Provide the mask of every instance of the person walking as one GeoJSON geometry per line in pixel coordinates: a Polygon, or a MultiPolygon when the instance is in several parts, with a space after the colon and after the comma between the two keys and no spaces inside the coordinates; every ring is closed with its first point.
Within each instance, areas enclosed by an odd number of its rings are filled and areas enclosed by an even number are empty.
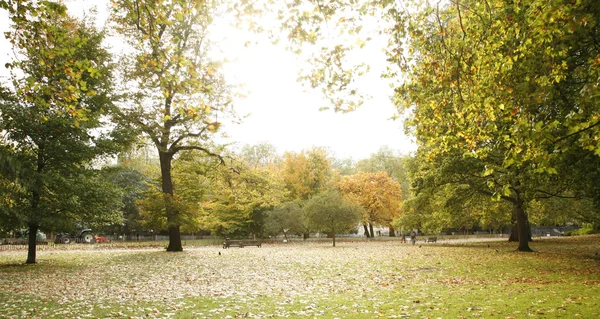
{"type": "Polygon", "coordinates": [[[417,235],[415,231],[413,231],[413,233],[412,231],[410,235],[411,239],[411,242],[414,246],[416,243],[416,237],[417,235]]]}

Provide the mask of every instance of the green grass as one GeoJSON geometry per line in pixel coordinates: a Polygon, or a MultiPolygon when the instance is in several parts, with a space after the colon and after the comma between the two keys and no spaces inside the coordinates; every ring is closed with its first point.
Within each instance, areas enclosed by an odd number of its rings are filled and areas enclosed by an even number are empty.
{"type": "Polygon", "coordinates": [[[24,265],[26,252],[0,252],[0,318],[335,318],[600,318],[600,235],[537,240],[531,244],[535,253],[516,253],[514,243],[500,242],[408,245],[396,241],[342,242],[335,249],[327,243],[314,242],[303,244],[223,249],[217,246],[188,248],[184,253],[165,253],[162,248],[76,251],[46,250],[38,252],[38,265],[24,265]]]}

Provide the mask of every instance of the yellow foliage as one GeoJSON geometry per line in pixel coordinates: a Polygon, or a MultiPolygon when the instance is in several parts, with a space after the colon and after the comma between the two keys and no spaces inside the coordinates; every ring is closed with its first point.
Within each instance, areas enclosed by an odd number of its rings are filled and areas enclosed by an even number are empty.
{"type": "Polygon", "coordinates": [[[345,177],[339,184],[339,188],[346,197],[363,208],[363,221],[368,222],[376,222],[385,225],[390,225],[391,221],[396,218],[401,214],[401,208],[402,196],[401,185],[395,181],[385,172],[375,173],[366,173],[362,172],[354,175],[345,177]]]}

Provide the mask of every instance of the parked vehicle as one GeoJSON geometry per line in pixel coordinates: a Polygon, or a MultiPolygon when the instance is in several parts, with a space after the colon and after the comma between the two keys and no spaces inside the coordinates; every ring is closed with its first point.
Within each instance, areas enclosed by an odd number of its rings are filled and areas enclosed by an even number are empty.
{"type": "MultiPolygon", "coordinates": [[[[6,244],[15,244],[24,245],[28,243],[29,230],[23,230],[19,231],[14,234],[15,238],[5,238],[3,242],[1,243],[6,244]]],[[[46,234],[39,230],[38,230],[36,234],[36,242],[39,244],[47,244],[46,240],[47,238],[46,234]]]]}
{"type": "Polygon", "coordinates": [[[82,243],[86,243],[90,244],[96,242],[95,237],[91,229],[87,228],[81,228],[78,232],[73,234],[67,233],[58,233],[55,240],[55,243],[60,244],[58,243],[65,244],[69,244],[73,242],[82,243]]]}
{"type": "Polygon", "coordinates": [[[94,238],[96,243],[105,243],[111,241],[107,238],[102,236],[95,235],[94,238]]]}

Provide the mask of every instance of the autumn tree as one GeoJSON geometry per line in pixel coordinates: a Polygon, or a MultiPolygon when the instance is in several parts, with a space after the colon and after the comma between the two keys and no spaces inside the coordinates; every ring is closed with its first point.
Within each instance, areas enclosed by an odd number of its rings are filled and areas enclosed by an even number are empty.
{"type": "Polygon", "coordinates": [[[291,199],[296,199],[305,200],[326,189],[332,173],[331,165],[328,159],[327,154],[323,148],[314,148],[313,149],[296,153],[288,152],[284,154],[282,169],[283,178],[287,189],[289,190],[291,199]]]}
{"type": "MultiPolygon", "coordinates": [[[[284,154],[281,166],[281,174],[288,196],[288,201],[299,201],[300,205],[304,205],[305,201],[331,187],[333,172],[327,153],[324,148],[315,148],[297,153],[288,152],[284,154]]],[[[308,238],[310,233],[309,224],[306,222],[305,227],[304,239],[308,238]]],[[[307,220],[306,215],[299,220],[307,220]]]]}
{"type": "Polygon", "coordinates": [[[597,4],[587,1],[566,5],[557,1],[546,2],[536,1],[523,5],[511,2],[481,3],[474,1],[461,1],[447,5],[425,6],[416,14],[403,13],[398,15],[397,38],[408,36],[410,49],[416,53],[405,59],[400,56],[401,51],[390,52],[391,59],[399,64],[408,80],[396,89],[398,105],[413,112],[408,124],[413,128],[421,148],[427,148],[420,158],[431,162],[432,171],[437,170],[444,157],[451,157],[456,162],[472,158],[474,163],[470,172],[486,184],[477,188],[512,203],[518,226],[519,250],[529,252],[526,204],[535,198],[551,195],[562,196],[554,183],[542,183],[561,177],[556,165],[560,156],[573,145],[583,146],[593,152],[597,150],[597,144],[590,135],[597,135],[599,109],[594,101],[597,89],[593,84],[599,73],[595,63],[599,51],[592,43],[599,33],[595,25],[598,15],[597,4]]]}
{"type": "MultiPolygon", "coordinates": [[[[553,179],[545,175],[567,176],[555,166],[570,148],[577,147],[593,156],[600,154],[597,137],[600,129],[597,80],[599,76],[597,39],[599,9],[596,1],[589,0],[566,4],[561,1],[530,1],[526,3],[510,1],[483,2],[466,0],[435,3],[419,1],[374,1],[367,3],[337,0],[322,4],[317,1],[297,1],[287,5],[294,9],[282,15],[285,26],[292,30],[290,43],[299,49],[309,43],[322,44],[319,39],[331,37],[331,29],[340,33],[330,46],[323,48],[313,60],[318,62],[309,76],[303,77],[307,82],[328,92],[340,88],[342,92],[361,89],[351,85],[358,72],[348,64],[354,41],[347,45],[339,42],[353,35],[360,37],[360,25],[370,17],[375,17],[382,32],[389,35],[387,51],[389,67],[384,76],[393,82],[396,106],[408,116],[409,132],[415,135],[422,153],[421,161],[441,162],[437,158],[459,150],[461,156],[474,158],[481,161],[480,170],[471,172],[490,182],[488,191],[497,199],[504,199],[513,205],[520,235],[519,250],[528,251],[526,203],[548,191],[531,185],[540,179],[553,179]],[[305,10],[301,17],[294,16],[294,10],[305,10]]],[[[333,103],[336,109],[352,110],[357,92],[348,98],[333,103]]],[[[554,192],[552,196],[565,196],[554,192]]]]}
{"type": "Polygon", "coordinates": [[[164,216],[168,226],[169,240],[167,251],[182,251],[180,231],[181,224],[180,211],[172,202],[175,195],[172,173],[172,162],[178,153],[188,151],[199,151],[212,156],[218,156],[206,143],[221,125],[217,117],[225,118],[233,115],[229,89],[218,71],[218,64],[209,57],[210,41],[209,30],[217,9],[218,1],[175,1],[171,2],[130,0],[115,0],[111,2],[113,27],[130,44],[130,51],[123,57],[121,72],[129,97],[121,106],[119,120],[125,125],[132,125],[150,139],[158,152],[161,170],[161,188],[164,204],[164,216]]]}
{"type": "Polygon", "coordinates": [[[407,170],[405,166],[410,159],[409,155],[401,155],[399,152],[392,149],[388,146],[383,146],[375,153],[371,154],[369,158],[360,160],[356,164],[356,170],[361,171],[359,172],[373,173],[385,172],[393,179],[401,185],[402,189],[403,199],[407,200],[410,196],[409,188],[409,180],[407,170]]]}
{"type": "Polygon", "coordinates": [[[336,234],[346,232],[352,230],[357,224],[361,218],[360,212],[361,208],[357,205],[348,200],[337,191],[331,190],[319,194],[308,200],[303,208],[306,212],[309,223],[312,229],[332,234],[332,241],[334,248],[336,244],[336,234]]]}
{"type": "Polygon", "coordinates": [[[378,173],[360,173],[345,177],[339,184],[340,191],[350,200],[362,208],[363,215],[362,218],[367,236],[373,237],[373,224],[376,223],[390,227],[390,236],[394,236],[394,229],[392,225],[392,221],[400,216],[401,210],[402,192],[400,184],[392,179],[388,174],[384,172],[378,173]],[[367,231],[367,222],[371,231],[367,231]]]}
{"type": "Polygon", "coordinates": [[[8,10],[12,24],[12,31],[5,33],[17,54],[15,60],[7,65],[11,71],[12,84],[0,91],[0,128],[4,133],[1,147],[4,154],[13,159],[9,175],[10,213],[29,229],[29,243],[27,263],[36,263],[36,245],[35,234],[39,228],[50,229],[67,226],[75,221],[118,221],[121,217],[113,203],[118,203],[118,192],[108,184],[99,179],[96,172],[87,168],[97,156],[117,151],[120,143],[125,141],[117,130],[109,131],[104,125],[103,116],[110,114],[112,107],[111,65],[109,53],[101,46],[104,35],[96,30],[89,21],[77,21],[69,16],[64,5],[52,2],[2,1],[0,6],[8,10]]]}
{"type": "Polygon", "coordinates": [[[281,204],[287,194],[281,179],[268,168],[252,168],[242,161],[233,163],[233,169],[222,166],[218,167],[211,177],[210,191],[206,194],[206,198],[201,204],[201,221],[204,227],[217,235],[236,237],[262,236],[264,231],[263,227],[265,214],[281,204]]]}

